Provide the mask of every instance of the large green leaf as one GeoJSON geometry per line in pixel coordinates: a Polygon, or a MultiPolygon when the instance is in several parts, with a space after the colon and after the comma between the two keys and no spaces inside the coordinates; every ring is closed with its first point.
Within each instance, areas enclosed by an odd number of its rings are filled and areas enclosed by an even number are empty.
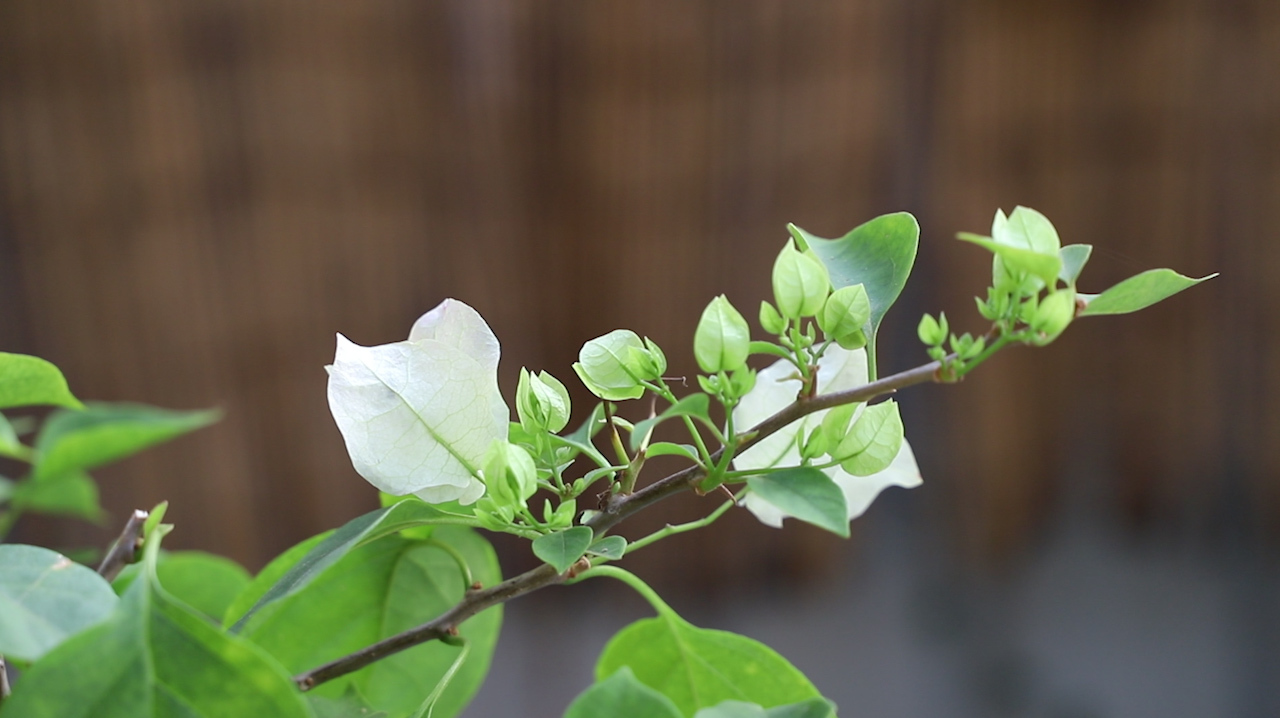
{"type": "Polygon", "coordinates": [[[561,574],[565,571],[585,553],[592,542],[593,532],[589,527],[578,526],[540,536],[532,542],[532,550],[535,556],[551,565],[561,574]]]}
{"type": "MultiPolygon", "coordinates": [[[[450,513],[417,499],[410,499],[372,511],[348,522],[322,539],[317,538],[304,555],[289,564],[287,568],[269,588],[262,589],[261,574],[246,591],[261,592],[254,603],[245,609],[243,595],[237,598],[232,607],[244,609],[229,630],[239,632],[252,615],[270,603],[296,593],[354,549],[383,537],[408,528],[438,524],[448,524],[468,526],[476,524],[473,517],[450,513]]],[[[276,561],[271,566],[282,565],[276,561]]]]}
{"type": "Polygon", "coordinates": [[[41,479],[26,479],[15,486],[12,499],[15,506],[24,511],[34,511],[42,513],[77,517],[95,523],[101,523],[106,515],[100,504],[98,487],[89,475],[81,471],[72,471],[41,479]]]}
{"type": "Polygon", "coordinates": [[[827,268],[834,290],[863,283],[871,305],[871,313],[866,334],[871,344],[886,313],[899,296],[910,274],[916,256],[919,236],[919,225],[911,213],[899,212],[877,217],[855,228],[840,239],[823,239],[791,224],[789,229],[803,250],[805,245],[815,253],[827,268]]]}
{"type": "Polygon", "coordinates": [[[231,716],[271,716],[275,718],[310,718],[314,715],[281,667],[250,642],[224,633],[160,589],[153,575],[158,544],[148,539],[146,578],[133,582],[108,620],[66,641],[24,673],[0,711],[0,718],[221,718],[231,716]]]}
{"type": "Polygon", "coordinates": [[[1091,316],[1125,314],[1143,309],[1195,285],[1217,276],[1216,273],[1197,279],[1184,276],[1170,269],[1164,268],[1149,270],[1124,280],[1098,295],[1077,295],[1087,301],[1086,307],[1078,316],[1091,316]]]}
{"type": "MultiPolygon", "coordinates": [[[[441,526],[425,542],[391,534],[353,550],[314,579],[304,588],[264,607],[244,627],[241,634],[263,647],[294,673],[305,671],[435,618],[462,599],[466,587],[454,557],[435,543],[444,542],[466,560],[474,579],[487,586],[501,581],[496,555],[485,540],[467,528],[441,526]]],[[[336,699],[354,686],[370,707],[403,717],[419,707],[455,659],[460,648],[431,641],[389,657],[348,676],[314,688],[315,694],[336,699]]],[[[456,715],[479,687],[488,668],[501,624],[501,607],[494,607],[462,623],[459,633],[469,641],[471,651],[434,708],[434,718],[456,715]]]]}
{"type": "MultiPolygon", "coordinates": [[[[233,601],[250,583],[250,576],[244,568],[230,559],[200,551],[161,552],[156,570],[159,583],[168,594],[208,617],[216,623],[220,623],[224,614],[233,601]]],[[[140,563],[126,567],[112,583],[117,593],[123,594],[143,569],[140,563]]]]}
{"type": "Polygon", "coordinates": [[[173,411],[137,404],[111,404],[93,403],[81,411],[58,410],[46,421],[36,441],[36,461],[34,474],[38,480],[73,471],[87,470],[126,457],[153,445],[167,441],[215,422],[219,416],[218,411],[173,411]]]}
{"type": "Polygon", "coordinates": [[[108,618],[118,601],[108,583],[95,572],[53,551],[39,547],[13,544],[0,544],[0,654],[14,658],[31,661],[39,658],[69,637],[108,618]]]}
{"type": "Polygon", "coordinates": [[[750,490],[786,514],[819,527],[846,538],[850,535],[848,511],[843,491],[827,474],[818,469],[810,467],[795,467],[748,477],[747,482],[750,490]]]}
{"type": "Polygon", "coordinates": [[[673,702],[664,695],[640,682],[629,667],[623,666],[607,678],[594,684],[576,698],[564,714],[564,718],[681,718],[682,714],[673,702]]]}
{"type": "Polygon", "coordinates": [[[772,707],[820,697],[818,691],[802,673],[769,647],[747,637],[723,631],[696,628],[664,606],[656,618],[643,619],[626,627],[610,640],[596,666],[596,679],[601,680],[628,665],[640,681],[670,698],[685,716],[693,716],[698,709],[712,707],[726,700],[737,700],[772,707]]]}
{"type": "Polygon", "coordinates": [[[33,356],[0,352],[0,409],[13,407],[37,405],[49,405],[80,409],[81,403],[71,393],[60,370],[50,362],[33,356]]]}

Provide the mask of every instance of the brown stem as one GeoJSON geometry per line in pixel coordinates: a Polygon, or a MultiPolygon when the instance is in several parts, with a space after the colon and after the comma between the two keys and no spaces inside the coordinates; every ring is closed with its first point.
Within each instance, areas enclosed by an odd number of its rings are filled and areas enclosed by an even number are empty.
{"type": "Polygon", "coordinates": [[[141,510],[135,510],[126,523],[121,534],[112,545],[97,570],[108,582],[112,581],[116,578],[126,565],[134,562],[137,550],[141,548],[143,531],[146,520],[149,516],[148,512],[141,510]]]}
{"type": "MultiPolygon", "coordinates": [[[[428,641],[455,635],[459,625],[468,618],[490,607],[567,579],[567,574],[559,574],[547,563],[525,573],[486,589],[466,593],[460,602],[437,618],[294,677],[294,682],[304,691],[328,681],[355,671],[394,653],[428,641]]],[[[941,363],[935,361],[850,390],[799,400],[770,417],[743,435],[737,450],[743,450],[808,414],[841,405],[867,401],[912,385],[934,381],[941,363]]],[[[705,474],[705,470],[696,465],[662,479],[631,494],[612,496],[604,510],[585,523],[599,537],[626,518],[666,497],[695,485],[705,474]]],[[[713,462],[722,455],[723,449],[712,454],[713,462]]]]}

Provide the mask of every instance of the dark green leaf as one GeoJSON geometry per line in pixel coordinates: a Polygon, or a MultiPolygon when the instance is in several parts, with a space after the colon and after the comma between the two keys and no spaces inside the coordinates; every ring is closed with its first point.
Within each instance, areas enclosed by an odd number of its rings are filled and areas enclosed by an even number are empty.
{"type": "Polygon", "coordinates": [[[638,681],[630,668],[623,666],[607,678],[596,683],[577,697],[564,714],[564,718],[681,718],[682,714],[672,701],[662,694],[638,681]]]}
{"type": "Polygon", "coordinates": [[[849,519],[845,497],[839,486],[823,471],[810,467],[796,467],[748,477],[747,482],[751,491],[787,514],[846,538],[850,535],[849,519]]]}
{"type": "MultiPolygon", "coordinates": [[[[264,648],[292,672],[302,672],[433,619],[461,600],[467,587],[453,557],[435,542],[447,543],[465,559],[475,579],[487,587],[500,582],[501,576],[493,549],[477,534],[462,527],[440,526],[426,542],[391,534],[351,551],[302,589],[264,607],[244,626],[243,635],[264,648]]],[[[430,642],[393,655],[350,675],[319,686],[313,693],[337,699],[354,687],[369,706],[400,717],[419,707],[457,656],[459,648],[439,642],[430,642]]],[[[433,718],[446,718],[459,712],[482,682],[495,647],[501,620],[501,607],[492,608],[462,623],[459,633],[469,641],[470,653],[434,708],[433,718]]]]}
{"type": "Polygon", "coordinates": [[[651,429],[660,423],[672,418],[680,416],[699,417],[709,422],[709,397],[705,394],[697,393],[682,398],[655,417],[636,423],[630,438],[630,443],[632,451],[638,450],[642,442],[651,429]]]}
{"type": "Polygon", "coordinates": [[[607,645],[596,666],[597,681],[611,675],[624,666],[629,666],[639,680],[670,698],[685,716],[692,716],[698,709],[712,707],[726,700],[739,700],[772,707],[820,697],[818,691],[802,673],[770,648],[750,638],[728,632],[696,628],[666,608],[658,617],[637,621],[616,634],[607,645]]]}
{"type": "Polygon", "coordinates": [[[586,549],[586,553],[601,556],[611,560],[618,560],[624,556],[627,546],[627,542],[625,538],[621,536],[606,536],[594,542],[586,549]]]}
{"type": "MultiPolygon", "coordinates": [[[[230,559],[199,551],[161,552],[156,571],[159,582],[166,592],[183,603],[205,615],[216,623],[220,623],[224,614],[233,601],[250,584],[250,577],[246,570],[230,559]]],[[[142,570],[141,564],[134,564],[121,573],[112,584],[116,592],[122,594],[142,570]]]]}
{"type": "Polygon", "coordinates": [[[537,537],[532,543],[533,553],[540,559],[552,565],[558,572],[563,573],[584,554],[592,542],[593,532],[589,527],[578,526],[537,537]]]}
{"type": "MultiPolygon", "coordinates": [[[[248,619],[268,604],[297,592],[352,550],[377,539],[408,528],[430,525],[475,525],[475,518],[443,511],[420,500],[406,500],[368,513],[350,521],[314,545],[308,553],[290,567],[230,629],[233,633],[241,630],[248,619]]],[[[239,606],[241,602],[239,596],[234,605],[239,606]]],[[[255,579],[254,587],[260,583],[255,579]]]]}
{"type": "Polygon", "coordinates": [[[81,403],[70,393],[65,379],[60,370],[50,362],[33,356],[0,352],[0,409],[23,406],[48,405],[80,409],[81,403]]]}
{"type": "Polygon", "coordinates": [[[335,531],[329,531],[311,537],[291,547],[270,561],[233,600],[224,613],[221,622],[224,628],[229,628],[243,617],[278,583],[284,575],[304,558],[317,545],[332,535],[335,531]]]}
{"type": "Polygon", "coordinates": [[[275,718],[309,718],[314,715],[281,667],[249,642],[224,633],[159,589],[154,580],[155,545],[148,541],[147,576],[131,585],[108,620],[64,642],[24,673],[0,711],[2,718],[217,718],[228,716],[271,716],[275,718]]]}
{"type": "Polygon", "coordinates": [[[109,584],[95,572],[53,551],[39,547],[13,544],[0,544],[0,654],[27,661],[38,659],[67,638],[108,618],[118,601],[109,584]]]}
{"type": "Polygon", "coordinates": [[[35,477],[46,478],[73,471],[90,469],[126,457],[150,446],[167,441],[217,421],[218,411],[171,411],[137,404],[91,404],[81,411],[58,410],[46,421],[36,441],[35,477]]]}
{"type": "Polygon", "coordinates": [[[56,515],[72,516],[99,524],[105,519],[105,512],[100,505],[98,487],[90,476],[80,471],[73,471],[42,479],[27,479],[17,484],[13,496],[14,505],[24,510],[56,515]]]}
{"type": "Polygon", "coordinates": [[[1069,286],[1074,287],[1079,276],[1090,257],[1093,246],[1085,244],[1074,244],[1061,247],[1059,251],[1061,262],[1060,279],[1069,286]]]}
{"type": "Polygon", "coordinates": [[[1186,277],[1166,268],[1145,271],[1119,283],[1096,296],[1078,295],[1088,299],[1088,305],[1078,316],[1091,316],[1125,314],[1143,309],[1195,285],[1217,276],[1216,273],[1197,279],[1186,277]]]}
{"type": "Polygon", "coordinates": [[[871,307],[867,336],[873,347],[876,333],[886,313],[899,296],[909,276],[916,256],[920,227],[912,214],[900,212],[879,216],[855,228],[840,239],[823,239],[792,225],[788,226],[797,241],[808,246],[826,266],[834,290],[862,283],[867,292],[871,307]]]}

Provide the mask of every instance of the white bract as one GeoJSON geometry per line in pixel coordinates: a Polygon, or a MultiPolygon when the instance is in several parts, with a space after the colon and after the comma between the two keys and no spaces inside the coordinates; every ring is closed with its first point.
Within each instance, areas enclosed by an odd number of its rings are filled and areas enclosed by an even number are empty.
{"type": "MultiPolygon", "coordinates": [[[[922,479],[910,446],[904,439],[897,455],[887,468],[869,476],[853,476],[837,466],[823,469],[843,491],[850,520],[862,514],[882,490],[889,486],[913,487],[922,484],[922,479]]],[[[744,431],[766,419],[793,402],[801,385],[794,366],[789,361],[781,360],[758,373],[756,385],[741,401],[734,411],[734,421],[739,431],[744,431]]],[[[735,457],[735,469],[743,470],[800,466],[801,460],[796,438],[801,431],[806,436],[820,425],[827,410],[808,415],[767,437],[735,457]]],[[[832,344],[818,362],[818,387],[821,394],[842,391],[866,384],[868,377],[865,348],[849,351],[832,344]]],[[[788,514],[757,495],[748,493],[744,501],[745,505],[761,522],[779,528],[788,514]]]]}
{"type": "Polygon", "coordinates": [[[501,349],[491,329],[473,308],[455,299],[447,299],[415,322],[407,341],[370,347],[357,346],[339,333],[334,363],[326,368],[329,373],[328,396],[330,408],[358,473],[380,490],[397,496],[412,493],[430,503],[457,501],[468,505],[485,494],[480,469],[491,442],[506,439],[509,411],[498,390],[496,370],[501,349]]]}

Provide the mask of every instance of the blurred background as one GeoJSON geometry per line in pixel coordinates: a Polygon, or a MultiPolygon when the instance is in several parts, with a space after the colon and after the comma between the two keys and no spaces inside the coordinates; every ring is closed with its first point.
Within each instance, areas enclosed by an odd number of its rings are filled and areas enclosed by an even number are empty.
{"type": "MultiPolygon", "coordinates": [[[[831,238],[882,212],[910,210],[923,226],[916,272],[884,328],[880,362],[884,374],[924,362],[914,329],[921,312],[945,310],[958,330],[983,331],[971,298],[987,286],[989,254],[953,240],[956,230],[986,233],[996,207],[1034,206],[1053,220],[1065,242],[1096,245],[1081,289],[1094,292],[1151,266],[1222,277],[1136,316],[1082,320],[1049,348],[1006,351],[958,386],[924,386],[899,397],[926,484],[884,493],[845,542],[801,525],[777,532],[733,512],[710,530],[674,538],[626,561],[696,624],[742,631],[779,648],[852,716],[1280,716],[1280,461],[1277,340],[1280,203],[1280,4],[1263,0],[958,0],[555,2],[520,0],[378,2],[3,0],[0,20],[0,347],[53,360],[81,398],[225,409],[221,424],[97,473],[113,522],[102,529],[25,518],[14,539],[56,546],[105,545],[129,510],[168,499],[177,530],[166,545],[225,553],[255,570],[287,546],[376,506],[374,493],[353,471],[325,404],[325,373],[337,331],[364,345],[402,340],[418,315],[452,295],[479,309],[503,342],[502,386],[510,392],[520,365],[570,378],[579,345],[613,328],[630,327],[663,345],[676,373],[692,373],[690,335],[705,302],[722,291],[750,317],[769,291],[768,272],[789,221],[831,238]]],[[[609,634],[649,610],[623,589],[590,585],[542,592],[511,604],[493,675],[466,716],[553,716],[590,681],[590,665],[609,634]]],[[[623,530],[631,536],[711,510],[714,500],[684,497],[623,530]]],[[[525,547],[498,541],[508,573],[533,565],[525,547]]]]}

